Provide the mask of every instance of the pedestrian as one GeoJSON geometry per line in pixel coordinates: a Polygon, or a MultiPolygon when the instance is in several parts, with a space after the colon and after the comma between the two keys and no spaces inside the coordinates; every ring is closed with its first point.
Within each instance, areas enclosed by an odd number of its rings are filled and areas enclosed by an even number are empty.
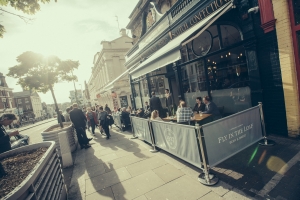
{"type": "Polygon", "coordinates": [[[173,115],[172,114],[173,106],[173,99],[171,93],[170,94],[169,89],[165,89],[165,95],[166,101],[165,99],[166,106],[168,110],[169,116],[173,115]]]}
{"type": "Polygon", "coordinates": [[[66,114],[64,115],[65,121],[66,122],[70,122],[70,114],[69,114],[71,110],[72,109],[68,108],[66,110],[66,114]]]}
{"type": "Polygon", "coordinates": [[[19,131],[7,132],[6,131],[4,127],[9,125],[15,120],[17,120],[17,117],[13,114],[3,114],[0,118],[0,154],[5,152],[11,150],[11,148],[10,137],[15,136],[19,134],[19,131]]]}
{"type": "Polygon", "coordinates": [[[91,127],[92,131],[92,134],[95,135],[95,128],[98,123],[97,116],[95,112],[90,109],[92,108],[88,107],[87,110],[86,117],[88,122],[91,127]]]}
{"type": "Polygon", "coordinates": [[[106,114],[111,114],[111,110],[108,106],[108,104],[105,105],[105,111],[108,113],[106,114]]]}
{"type": "Polygon", "coordinates": [[[60,123],[59,118],[60,115],[61,121],[61,122],[65,122],[65,119],[63,115],[62,116],[62,111],[60,109],[59,113],[59,117],[58,115],[57,117],[58,123],[60,123]]]}
{"type": "Polygon", "coordinates": [[[90,147],[89,142],[93,138],[87,138],[86,131],[86,117],[83,113],[82,110],[78,109],[78,106],[75,102],[73,105],[73,109],[70,113],[70,119],[72,122],[76,131],[78,141],[81,147],[81,149],[86,148],[86,149],[90,147]]]}
{"type": "Polygon", "coordinates": [[[162,105],[160,100],[159,97],[156,97],[155,92],[153,92],[151,93],[152,97],[150,99],[150,111],[153,112],[155,110],[159,111],[160,114],[162,110],[162,105]]]}
{"type": "Polygon", "coordinates": [[[99,113],[98,118],[100,122],[100,125],[103,129],[106,135],[106,139],[109,139],[110,138],[109,125],[109,117],[107,112],[103,110],[103,108],[101,105],[99,108],[99,113]]]}
{"type": "Polygon", "coordinates": [[[121,121],[123,122],[124,126],[125,126],[123,130],[126,131],[124,130],[128,130],[131,124],[130,121],[130,113],[126,111],[126,108],[124,107],[122,108],[121,117],[121,121]]]}

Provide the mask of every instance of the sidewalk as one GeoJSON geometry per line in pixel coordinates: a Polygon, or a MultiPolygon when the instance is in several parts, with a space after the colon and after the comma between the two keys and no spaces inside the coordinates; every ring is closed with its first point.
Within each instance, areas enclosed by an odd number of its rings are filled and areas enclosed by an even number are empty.
{"type": "MultiPolygon", "coordinates": [[[[206,199],[210,200],[215,199],[236,199],[240,200],[245,199],[257,199],[258,196],[246,194],[246,191],[238,185],[232,184],[236,181],[228,181],[223,174],[220,177],[220,181],[217,185],[208,187],[198,182],[197,177],[201,171],[185,162],[163,151],[156,153],[149,152],[150,146],[142,141],[138,140],[130,140],[132,134],[128,132],[120,132],[116,129],[113,129],[111,139],[107,140],[97,132],[93,141],[91,141],[92,147],[86,150],[85,149],[77,151],[73,173],[69,191],[69,199],[81,199],[85,200],[99,199],[103,200],[108,199],[131,199],[142,200],[151,199],[155,200],[164,199],[172,200],[193,199],[206,199]]],[[[238,172],[235,172],[234,168],[229,168],[231,171],[229,179],[241,177],[238,172]]],[[[241,176],[250,178],[253,176],[249,173],[241,176]]],[[[215,168],[220,175],[221,173],[221,168],[215,168]]]]}

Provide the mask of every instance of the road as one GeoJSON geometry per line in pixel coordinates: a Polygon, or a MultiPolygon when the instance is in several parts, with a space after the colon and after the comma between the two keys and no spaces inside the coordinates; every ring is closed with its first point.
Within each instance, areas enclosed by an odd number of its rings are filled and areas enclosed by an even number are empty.
{"type": "Polygon", "coordinates": [[[42,142],[42,139],[41,132],[45,130],[49,127],[53,125],[57,124],[57,120],[50,119],[50,120],[40,122],[36,124],[32,124],[31,126],[27,126],[19,129],[20,133],[23,134],[30,136],[30,144],[42,142]]]}

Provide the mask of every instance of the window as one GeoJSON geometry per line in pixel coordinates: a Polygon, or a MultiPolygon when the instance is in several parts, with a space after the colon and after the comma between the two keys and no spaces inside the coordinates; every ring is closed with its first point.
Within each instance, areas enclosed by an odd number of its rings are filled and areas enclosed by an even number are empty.
{"type": "Polygon", "coordinates": [[[22,99],[18,99],[18,104],[22,104],[22,99]]]}
{"type": "Polygon", "coordinates": [[[29,102],[28,98],[25,98],[25,103],[29,103],[29,102]]]}
{"type": "Polygon", "coordinates": [[[300,0],[294,0],[292,1],[293,11],[294,15],[295,25],[299,25],[300,23],[300,0]]]}
{"type": "Polygon", "coordinates": [[[29,110],[31,109],[31,106],[30,105],[26,105],[26,109],[29,110]]]}

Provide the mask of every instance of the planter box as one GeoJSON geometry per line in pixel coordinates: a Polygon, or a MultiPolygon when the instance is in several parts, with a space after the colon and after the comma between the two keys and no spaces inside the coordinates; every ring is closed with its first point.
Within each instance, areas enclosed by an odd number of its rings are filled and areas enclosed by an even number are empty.
{"type": "Polygon", "coordinates": [[[74,133],[74,128],[73,128],[71,123],[69,122],[65,122],[63,123],[65,128],[57,130],[52,131],[48,131],[54,128],[60,127],[60,125],[58,124],[52,126],[47,129],[41,133],[43,141],[55,141],[59,156],[61,156],[59,139],[58,134],[59,133],[63,131],[66,131],[68,135],[68,142],[70,146],[71,152],[74,152],[76,149],[76,141],[74,133]]]}
{"type": "Polygon", "coordinates": [[[32,150],[43,147],[48,147],[48,149],[29,175],[24,180],[24,181],[6,196],[1,199],[6,200],[32,200],[30,199],[40,200],[49,199],[49,198],[57,200],[66,200],[67,198],[66,185],[65,185],[61,168],[60,162],[57,155],[55,144],[54,142],[42,142],[44,143],[39,143],[21,147],[4,153],[0,154],[0,158],[4,158],[19,153],[32,150]]]}

